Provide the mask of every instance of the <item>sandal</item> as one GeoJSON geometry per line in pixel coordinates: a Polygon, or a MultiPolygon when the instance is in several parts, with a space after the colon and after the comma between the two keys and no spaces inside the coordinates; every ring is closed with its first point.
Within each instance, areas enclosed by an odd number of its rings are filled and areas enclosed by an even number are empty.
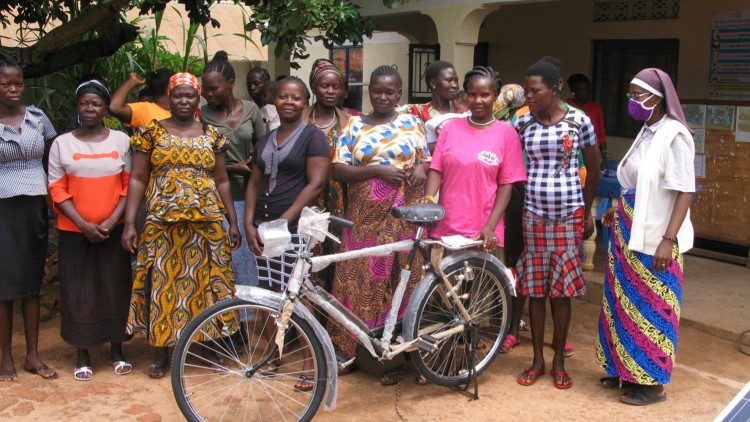
{"type": "Polygon", "coordinates": [[[516,380],[518,384],[525,386],[530,386],[534,384],[542,374],[543,374],[544,370],[540,371],[533,370],[529,368],[525,370],[520,374],[518,376],[516,380]]]}
{"type": "Polygon", "coordinates": [[[132,372],[133,366],[129,362],[125,361],[109,361],[113,366],[113,372],[117,375],[126,375],[132,372]]]}
{"type": "Polygon", "coordinates": [[[390,371],[385,373],[381,378],[380,382],[382,386],[389,386],[397,384],[403,380],[404,375],[403,371],[399,370],[390,371]]]}
{"type": "Polygon", "coordinates": [[[148,368],[147,375],[148,373],[149,378],[155,379],[159,379],[163,378],[166,374],[167,368],[167,364],[161,366],[153,362],[148,368]]]}
{"type": "Polygon", "coordinates": [[[603,377],[599,379],[598,384],[600,388],[608,390],[620,389],[621,387],[620,379],[617,377],[603,377]]]}
{"type": "Polygon", "coordinates": [[[568,389],[572,387],[573,383],[570,377],[567,372],[563,370],[559,371],[552,369],[549,374],[553,377],[553,384],[556,388],[561,389],[568,389]]]}
{"type": "Polygon", "coordinates": [[[516,336],[512,334],[507,334],[503,340],[499,353],[504,354],[508,353],[514,348],[520,344],[520,342],[516,336]]]}
{"type": "Polygon", "coordinates": [[[563,356],[566,357],[570,357],[574,355],[575,351],[573,347],[572,343],[566,341],[564,345],[564,349],[563,356]]]}
{"type": "Polygon", "coordinates": [[[278,370],[278,366],[279,366],[277,362],[273,360],[272,360],[262,365],[258,372],[263,375],[269,377],[273,377],[273,376],[277,375],[278,370]]]}
{"type": "Polygon", "coordinates": [[[421,375],[417,375],[414,380],[414,383],[418,385],[426,385],[430,384],[430,382],[427,378],[420,374],[421,375]]]}
{"type": "Polygon", "coordinates": [[[642,386],[638,386],[627,390],[620,398],[620,401],[627,404],[639,406],[643,406],[665,401],[667,397],[665,392],[657,393],[651,388],[642,386]]]}
{"type": "Polygon", "coordinates": [[[91,368],[92,367],[84,366],[83,367],[75,368],[73,372],[73,376],[75,380],[80,381],[91,381],[93,378],[93,372],[91,368]]]}
{"type": "Polygon", "coordinates": [[[41,364],[34,367],[30,367],[24,366],[25,371],[39,376],[46,380],[58,379],[58,375],[56,371],[50,368],[45,364],[41,364]]]}
{"type": "Polygon", "coordinates": [[[311,377],[304,375],[300,375],[297,382],[293,387],[295,391],[302,392],[307,392],[313,390],[313,384],[311,381],[311,377]]]}

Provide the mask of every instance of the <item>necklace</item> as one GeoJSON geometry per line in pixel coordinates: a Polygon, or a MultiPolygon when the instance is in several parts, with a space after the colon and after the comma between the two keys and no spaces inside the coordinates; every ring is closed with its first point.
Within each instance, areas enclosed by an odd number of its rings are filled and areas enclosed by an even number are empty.
{"type": "Polygon", "coordinates": [[[312,121],[314,125],[315,126],[319,129],[325,129],[333,125],[337,117],[335,110],[331,119],[327,124],[323,125],[322,126],[317,124],[316,118],[316,114],[317,108],[313,107],[312,117],[312,121]]]}
{"type": "Polygon", "coordinates": [[[476,126],[483,127],[488,126],[494,123],[497,119],[494,117],[489,121],[485,123],[479,123],[474,121],[471,116],[468,116],[468,121],[472,124],[476,126]]]}

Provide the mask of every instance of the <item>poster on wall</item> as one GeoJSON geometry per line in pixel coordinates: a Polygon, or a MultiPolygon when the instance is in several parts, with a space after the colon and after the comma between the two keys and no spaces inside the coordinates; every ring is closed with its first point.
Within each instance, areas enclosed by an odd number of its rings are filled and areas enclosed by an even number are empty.
{"type": "Polygon", "coordinates": [[[695,129],[693,136],[695,147],[695,154],[705,154],[705,129],[695,129]]]}
{"type": "Polygon", "coordinates": [[[732,131],[734,128],[734,106],[720,106],[710,105],[706,107],[705,126],[706,129],[732,131]]]}
{"type": "Polygon", "coordinates": [[[717,12],[714,19],[714,24],[711,32],[709,78],[710,88],[709,99],[734,100],[750,100],[750,9],[744,10],[717,12]]]}
{"type": "Polygon", "coordinates": [[[698,178],[706,178],[706,164],[705,155],[701,154],[696,154],[694,159],[695,177],[698,178]]]}
{"type": "Polygon", "coordinates": [[[736,128],[735,138],[736,142],[750,142],[750,107],[737,107],[736,128]]]}
{"type": "Polygon", "coordinates": [[[704,124],[706,109],[706,105],[692,104],[683,104],[682,106],[685,117],[689,127],[693,129],[699,129],[704,128],[704,124]]]}

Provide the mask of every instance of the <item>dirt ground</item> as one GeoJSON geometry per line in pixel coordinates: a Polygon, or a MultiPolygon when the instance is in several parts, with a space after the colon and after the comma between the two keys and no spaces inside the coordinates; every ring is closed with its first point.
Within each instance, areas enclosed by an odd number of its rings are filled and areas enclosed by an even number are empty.
{"type": "MultiPolygon", "coordinates": [[[[735,344],[689,328],[682,329],[673,383],[667,387],[669,400],[643,409],[620,404],[616,392],[600,390],[595,383],[602,374],[595,363],[593,348],[599,307],[575,300],[571,337],[577,352],[566,364],[575,385],[568,391],[555,390],[548,376],[541,378],[536,385],[526,388],[515,383],[515,376],[530,363],[531,349],[528,333],[523,333],[520,346],[508,355],[500,355],[480,379],[480,400],[471,402],[458,393],[436,386],[418,386],[411,382],[415,374],[412,367],[406,381],[400,384],[399,408],[402,415],[410,421],[437,420],[557,420],[561,418],[616,421],[648,418],[652,420],[712,420],[750,378],[750,357],[740,353],[735,344]]],[[[21,370],[24,347],[20,321],[16,326],[14,350],[19,378],[15,383],[0,383],[0,420],[47,421],[102,421],[178,421],[182,418],[173,398],[169,378],[156,381],[147,378],[145,371],[151,356],[143,338],[138,337],[126,345],[126,352],[136,367],[132,374],[120,377],[113,374],[107,361],[107,349],[103,347],[93,353],[95,375],[93,382],[76,382],[72,377],[74,350],[59,338],[59,318],[43,323],[40,335],[42,357],[62,374],[58,380],[46,381],[21,370]]],[[[381,387],[376,379],[359,371],[340,379],[337,408],[331,412],[320,411],[317,418],[322,421],[379,420],[399,420],[396,410],[397,388],[381,387]]],[[[551,365],[551,349],[547,361],[551,365]]]]}

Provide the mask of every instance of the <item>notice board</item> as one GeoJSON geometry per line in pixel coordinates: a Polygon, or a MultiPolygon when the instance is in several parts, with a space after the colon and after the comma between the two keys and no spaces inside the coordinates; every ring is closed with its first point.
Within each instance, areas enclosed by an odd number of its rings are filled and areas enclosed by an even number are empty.
{"type": "Polygon", "coordinates": [[[750,247],[750,102],[709,101],[683,101],[683,107],[689,124],[695,132],[696,154],[695,164],[696,172],[696,184],[702,186],[691,205],[691,217],[695,230],[696,237],[721,241],[750,247]]]}

